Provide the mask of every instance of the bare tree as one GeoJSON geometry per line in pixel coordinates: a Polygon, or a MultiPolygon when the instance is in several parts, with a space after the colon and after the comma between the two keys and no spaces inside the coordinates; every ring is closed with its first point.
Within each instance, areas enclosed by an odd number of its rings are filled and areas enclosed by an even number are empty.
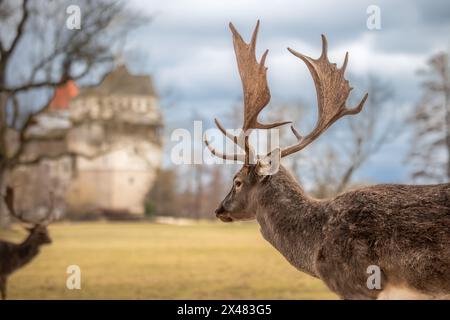
{"type": "Polygon", "coordinates": [[[159,169],[157,172],[156,180],[146,199],[146,215],[172,216],[177,215],[180,209],[179,202],[177,198],[177,178],[175,169],[159,169]]]}
{"type": "Polygon", "coordinates": [[[424,80],[422,83],[423,92],[420,100],[416,107],[413,116],[409,119],[414,126],[414,132],[413,141],[408,159],[413,168],[412,177],[423,181],[438,182],[450,181],[450,84],[449,55],[445,53],[439,53],[430,58],[427,69],[418,71],[424,80]]]}
{"type": "Polygon", "coordinates": [[[180,190],[176,190],[177,196],[176,195],[178,211],[174,211],[171,215],[193,218],[194,219],[210,219],[214,218],[214,209],[218,200],[222,198],[224,194],[223,176],[223,168],[220,166],[212,166],[190,165],[187,171],[182,172],[178,169],[179,179],[178,183],[187,179],[191,179],[190,183],[185,188],[180,190]]]}
{"type": "MultiPolygon", "coordinates": [[[[66,8],[74,2],[64,1],[52,2],[23,0],[22,2],[10,1],[0,1],[0,146],[0,190],[4,182],[5,174],[18,166],[30,162],[23,159],[24,152],[31,141],[30,130],[36,122],[37,117],[48,110],[55,89],[71,80],[101,79],[110,69],[115,55],[115,51],[129,31],[146,20],[127,10],[121,2],[112,0],[104,0],[96,1],[80,0],[76,2],[82,12],[80,29],[71,30],[66,27],[66,8]]],[[[36,163],[43,159],[52,159],[73,154],[68,150],[62,153],[38,155],[32,162],[36,163]]]]}

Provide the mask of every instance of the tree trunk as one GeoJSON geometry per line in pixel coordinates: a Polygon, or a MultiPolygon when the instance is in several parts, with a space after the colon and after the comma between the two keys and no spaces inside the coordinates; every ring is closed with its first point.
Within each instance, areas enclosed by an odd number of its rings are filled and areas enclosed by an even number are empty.
{"type": "MultiPolygon", "coordinates": [[[[4,184],[6,175],[7,167],[7,153],[6,155],[7,147],[6,134],[8,125],[7,120],[6,110],[7,104],[7,94],[0,91],[0,195],[4,195],[4,184]]],[[[3,54],[0,60],[0,87],[4,87],[6,83],[5,79],[6,79],[5,75],[6,69],[7,57],[3,54]]],[[[3,203],[3,197],[0,197],[0,226],[4,224],[5,210],[6,209],[3,203]]]]}
{"type": "Polygon", "coordinates": [[[8,219],[6,219],[6,208],[4,204],[3,198],[4,190],[4,185],[6,173],[6,169],[3,162],[1,160],[0,162],[0,227],[7,225],[8,219]]]}
{"type": "Polygon", "coordinates": [[[204,201],[203,192],[203,167],[199,165],[194,165],[193,164],[195,173],[194,174],[196,183],[196,187],[194,199],[194,217],[199,220],[202,216],[203,210],[203,199],[204,201]]]}

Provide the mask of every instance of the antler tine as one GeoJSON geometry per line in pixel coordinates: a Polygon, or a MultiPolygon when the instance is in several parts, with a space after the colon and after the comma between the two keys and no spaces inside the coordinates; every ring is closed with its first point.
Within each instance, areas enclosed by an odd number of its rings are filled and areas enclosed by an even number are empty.
{"type": "Polygon", "coordinates": [[[204,141],[211,153],[217,157],[221,158],[225,160],[231,160],[244,162],[246,161],[245,156],[244,154],[229,154],[218,151],[213,147],[212,147],[207,138],[206,134],[205,133],[204,140],[204,141]]]}
{"type": "Polygon", "coordinates": [[[297,143],[282,150],[281,157],[284,157],[302,149],[313,141],[336,121],[346,115],[351,115],[359,113],[362,109],[368,96],[367,92],[357,106],[353,108],[346,107],[346,102],[350,92],[352,89],[349,84],[348,80],[344,79],[344,74],[348,61],[348,53],[346,53],[342,67],[339,70],[334,63],[330,63],[327,56],[328,44],[326,37],[322,34],[322,51],[319,58],[315,59],[297,52],[289,47],[288,50],[294,55],[301,59],[306,65],[312,76],[316,89],[318,108],[318,119],[315,127],[311,133],[302,138],[299,133],[292,127],[292,131],[298,140],[297,143]]]}
{"type": "Polygon", "coordinates": [[[4,195],[4,200],[9,211],[11,215],[20,221],[24,223],[31,224],[33,224],[33,222],[28,220],[23,217],[23,213],[19,214],[16,211],[14,205],[14,199],[15,195],[14,194],[14,190],[11,186],[7,186],[6,189],[6,195],[4,195]]]}
{"type": "Polygon", "coordinates": [[[229,132],[222,126],[217,118],[214,119],[214,120],[217,127],[223,134],[237,145],[239,145],[239,139],[238,137],[234,135],[229,132]]]}
{"type": "Polygon", "coordinates": [[[248,143],[248,139],[246,139],[245,134],[242,130],[239,136],[237,136],[233,135],[222,126],[217,118],[214,119],[214,120],[217,127],[226,137],[232,141],[248,154],[249,160],[250,161],[254,161],[256,156],[256,154],[254,148],[248,143]],[[246,143],[247,140],[247,145],[246,143]]]}
{"type": "Polygon", "coordinates": [[[325,36],[322,33],[321,37],[322,41],[322,50],[321,55],[319,59],[323,59],[328,61],[328,42],[325,36]]]}
{"type": "Polygon", "coordinates": [[[346,69],[348,61],[348,52],[346,52],[343,65],[340,70],[341,70],[342,73],[344,73],[346,69]]]}

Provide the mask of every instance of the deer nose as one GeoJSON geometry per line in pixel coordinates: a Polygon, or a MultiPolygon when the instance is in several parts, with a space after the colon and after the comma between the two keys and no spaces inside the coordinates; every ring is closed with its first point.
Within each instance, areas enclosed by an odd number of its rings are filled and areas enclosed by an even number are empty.
{"type": "Polygon", "coordinates": [[[220,205],[215,211],[215,213],[216,215],[221,214],[226,212],[225,207],[224,209],[223,205],[220,205]]]}

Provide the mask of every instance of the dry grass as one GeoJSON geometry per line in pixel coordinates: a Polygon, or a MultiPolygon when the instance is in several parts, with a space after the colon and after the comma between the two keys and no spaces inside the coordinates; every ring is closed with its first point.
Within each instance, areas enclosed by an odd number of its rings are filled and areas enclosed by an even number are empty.
{"type": "MultiPolygon", "coordinates": [[[[38,257],[31,263],[11,276],[8,285],[10,299],[329,299],[337,298],[320,281],[297,271],[274,249],[263,240],[256,224],[225,224],[204,222],[192,225],[179,226],[144,223],[62,223],[51,226],[50,233],[55,243],[44,248],[38,257]],[[82,273],[82,290],[66,290],[66,267],[73,264],[79,265],[82,273]]],[[[11,232],[0,231],[0,237],[19,242],[26,234],[17,225],[11,232]]]]}

